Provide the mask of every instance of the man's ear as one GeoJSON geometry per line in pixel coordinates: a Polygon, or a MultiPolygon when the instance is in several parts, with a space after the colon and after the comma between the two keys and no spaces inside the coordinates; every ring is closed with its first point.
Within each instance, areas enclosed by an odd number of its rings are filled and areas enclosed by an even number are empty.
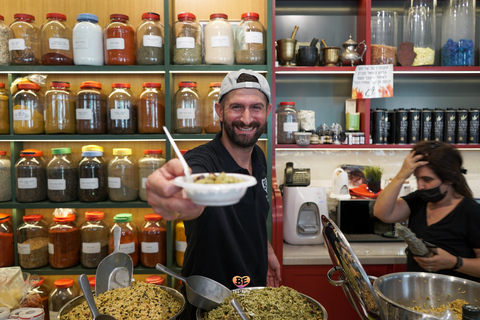
{"type": "Polygon", "coordinates": [[[223,109],[222,105],[218,102],[216,102],[215,105],[215,110],[220,119],[223,119],[223,109]]]}

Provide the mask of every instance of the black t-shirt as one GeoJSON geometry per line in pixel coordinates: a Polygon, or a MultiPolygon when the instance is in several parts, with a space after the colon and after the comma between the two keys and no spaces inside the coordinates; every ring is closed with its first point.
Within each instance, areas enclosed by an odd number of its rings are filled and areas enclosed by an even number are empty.
{"type": "MultiPolygon", "coordinates": [[[[266,280],[268,264],[267,229],[266,225],[270,204],[269,206],[266,160],[262,150],[255,145],[252,155],[253,176],[257,179],[257,185],[249,188],[239,203],[230,206],[216,207],[207,207],[199,218],[188,221],[184,221],[187,240],[187,245],[182,272],[183,276],[200,275],[216,280],[231,289],[237,289],[232,280],[236,276],[246,276],[251,277],[249,287],[258,286],[266,286],[266,280]]],[[[249,174],[247,170],[237,164],[220,141],[221,131],[213,140],[186,153],[185,158],[194,173],[209,172],[221,172],[249,174]]]]}
{"type": "MultiPolygon", "coordinates": [[[[411,212],[409,219],[409,228],[415,233],[417,237],[433,244],[456,256],[460,256],[464,258],[476,258],[475,252],[472,250],[480,248],[480,206],[475,200],[466,197],[446,216],[441,220],[429,226],[427,224],[426,211],[427,203],[420,199],[415,192],[402,198],[407,202],[411,212]]],[[[413,258],[413,256],[407,249],[407,271],[424,271],[413,258]]],[[[438,273],[460,277],[476,281],[480,280],[478,278],[448,269],[449,270],[440,270],[438,273]]]]}

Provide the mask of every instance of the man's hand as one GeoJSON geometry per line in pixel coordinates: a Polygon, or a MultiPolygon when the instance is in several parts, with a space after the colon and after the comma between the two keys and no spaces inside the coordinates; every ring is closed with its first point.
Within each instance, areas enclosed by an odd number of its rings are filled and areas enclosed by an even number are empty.
{"type": "Polygon", "coordinates": [[[281,279],[281,267],[279,262],[270,243],[268,243],[268,261],[267,282],[267,286],[272,287],[279,287],[281,279]]]}

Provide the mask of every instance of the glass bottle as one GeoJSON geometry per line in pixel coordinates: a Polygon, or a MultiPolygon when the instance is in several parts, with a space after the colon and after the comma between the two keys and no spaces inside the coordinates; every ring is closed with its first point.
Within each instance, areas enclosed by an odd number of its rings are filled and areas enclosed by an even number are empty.
{"type": "Polygon", "coordinates": [[[172,58],[173,64],[179,64],[184,65],[188,64],[193,65],[197,65],[202,63],[202,54],[203,50],[202,35],[202,28],[196,20],[196,16],[194,14],[187,12],[178,13],[178,21],[175,22],[173,26],[172,41],[171,48],[172,46],[172,58]]]}
{"type": "Polygon", "coordinates": [[[137,64],[142,65],[164,65],[164,27],[160,20],[160,15],[153,12],[148,12],[143,14],[142,15],[142,21],[136,31],[136,54],[137,64]]]}
{"type": "Polygon", "coordinates": [[[75,105],[76,101],[75,94],[70,91],[70,83],[62,81],[52,81],[50,84],[50,88],[45,94],[45,133],[50,134],[58,134],[62,133],[67,134],[75,133],[76,120],[75,117],[75,105]]]}
{"type": "Polygon", "coordinates": [[[9,27],[9,26],[4,23],[4,16],[0,14],[0,65],[6,66],[10,64],[10,54],[8,48],[8,44],[11,37],[11,31],[9,27]]]}
{"type": "Polygon", "coordinates": [[[190,134],[201,134],[203,130],[203,126],[202,122],[203,118],[202,112],[201,101],[197,90],[197,86],[196,82],[188,81],[183,81],[179,83],[179,90],[175,93],[174,100],[174,109],[172,112],[174,131],[175,133],[190,134]]]}
{"type": "Polygon", "coordinates": [[[299,131],[299,126],[297,113],[297,109],[295,107],[295,102],[285,101],[286,102],[281,102],[279,108],[277,109],[276,116],[277,138],[277,144],[295,144],[295,138],[294,133],[299,131]]]}
{"type": "Polygon", "coordinates": [[[414,47],[413,49],[416,54],[415,60],[413,62],[412,66],[419,66],[434,65],[435,55],[436,20],[436,0],[408,0],[406,6],[404,30],[404,41],[413,43],[414,47]]]}
{"type": "Polygon", "coordinates": [[[233,28],[229,22],[227,14],[219,13],[210,14],[210,20],[205,27],[205,64],[211,64],[234,65],[234,39],[233,28]]]}
{"type": "Polygon", "coordinates": [[[112,91],[108,97],[107,127],[107,132],[111,134],[129,134],[136,133],[137,127],[137,100],[130,89],[130,84],[126,83],[112,83],[112,91]]]}
{"type": "Polygon", "coordinates": [[[49,237],[48,252],[49,250],[49,265],[53,268],[67,268],[72,267],[78,264],[80,259],[80,251],[81,247],[80,236],[80,231],[75,222],[75,215],[71,214],[64,217],[62,216],[54,216],[53,221],[48,231],[49,237]]]}
{"type": "Polygon", "coordinates": [[[72,31],[73,44],[74,62],[75,65],[88,65],[99,66],[103,65],[104,61],[103,32],[101,27],[98,23],[98,15],[87,13],[82,13],[77,16],[77,21],[72,31]]]}
{"type": "Polygon", "coordinates": [[[136,160],[132,155],[132,149],[128,148],[117,148],[113,149],[113,157],[108,164],[108,184],[110,201],[132,201],[138,199],[138,168],[136,160]]]}
{"type": "Polygon", "coordinates": [[[40,90],[39,84],[31,83],[19,83],[17,86],[18,90],[13,97],[13,129],[15,134],[37,134],[44,133],[44,97],[40,90]]]}
{"type": "Polygon", "coordinates": [[[49,296],[49,310],[50,320],[55,320],[59,319],[59,312],[64,305],[75,298],[80,295],[79,291],[74,285],[73,279],[69,278],[62,278],[54,281],[54,288],[49,296]]]}
{"type": "Polygon", "coordinates": [[[10,201],[12,199],[11,180],[11,159],[7,156],[6,151],[1,150],[0,153],[0,202],[6,201],[10,201]]]}
{"type": "Polygon", "coordinates": [[[16,186],[16,200],[19,202],[33,202],[42,201],[47,199],[46,163],[43,157],[43,152],[35,149],[27,149],[20,152],[20,159],[15,163],[16,186]]]}
{"type": "Polygon", "coordinates": [[[104,34],[105,60],[105,65],[135,65],[135,52],[134,29],[130,23],[128,15],[120,14],[111,14],[109,24],[105,27],[104,34]]]}
{"type": "Polygon", "coordinates": [[[176,222],[175,227],[175,258],[176,264],[180,267],[184,266],[183,265],[184,258],[185,252],[187,245],[184,222],[180,220],[176,222]]]}
{"type": "Polygon", "coordinates": [[[220,123],[220,119],[215,109],[215,105],[219,100],[219,96],[221,84],[220,82],[213,82],[209,84],[210,89],[207,94],[205,98],[204,107],[205,109],[203,113],[204,115],[204,121],[203,119],[205,133],[210,134],[219,132],[221,128],[220,123]]]}
{"type": "Polygon", "coordinates": [[[140,258],[143,266],[153,268],[159,263],[165,265],[166,263],[166,224],[161,215],[153,214],[148,214],[144,216],[145,221],[142,225],[140,233],[140,249],[141,253],[140,258]]]}
{"type": "Polygon", "coordinates": [[[140,95],[138,101],[138,133],[164,133],[163,127],[165,124],[165,96],[161,89],[161,84],[153,82],[145,82],[143,85],[143,90],[140,95]]]}
{"type": "Polygon", "coordinates": [[[17,229],[17,248],[19,265],[25,269],[30,269],[43,267],[47,265],[49,256],[48,251],[48,228],[47,224],[43,219],[43,215],[39,214],[32,215],[27,215],[23,216],[23,222],[17,229]]]}
{"type": "Polygon", "coordinates": [[[85,211],[85,222],[80,226],[81,242],[81,254],[80,261],[83,267],[88,268],[96,268],[101,261],[108,255],[108,247],[109,229],[104,220],[105,213],[102,211],[85,211]]]}
{"type": "Polygon", "coordinates": [[[35,16],[28,14],[18,13],[14,15],[14,22],[10,23],[11,35],[9,42],[10,59],[12,64],[31,65],[39,63],[41,59],[41,34],[40,27],[35,22],[35,16]]]}
{"type": "Polygon", "coordinates": [[[235,56],[236,64],[242,64],[249,65],[253,64],[257,65],[266,63],[266,51],[265,44],[266,40],[265,29],[261,22],[259,22],[259,14],[254,12],[246,12],[241,15],[241,21],[235,31],[235,56]]]}
{"type": "Polygon", "coordinates": [[[120,251],[130,255],[132,259],[134,267],[138,264],[139,259],[138,240],[138,229],[132,221],[132,213],[122,213],[114,216],[114,224],[110,230],[109,241],[109,253],[112,253],[114,249],[113,238],[113,231],[117,225],[121,227],[120,251]]]}
{"type": "Polygon", "coordinates": [[[147,179],[149,175],[159,168],[165,164],[166,160],[162,156],[162,149],[148,149],[144,151],[144,156],[138,161],[139,173],[139,196],[142,201],[147,201],[146,184],[147,179]]]}
{"type": "Polygon", "coordinates": [[[10,215],[5,213],[0,213],[0,248],[2,248],[2,252],[0,255],[0,267],[6,267],[14,265],[15,261],[14,256],[14,231],[13,226],[10,215]]]}
{"type": "Polygon", "coordinates": [[[388,64],[397,65],[397,60],[396,54],[397,52],[397,42],[398,22],[397,13],[393,11],[380,10],[372,13],[371,22],[371,65],[388,64]]]}
{"type": "Polygon", "coordinates": [[[78,199],[78,170],[76,164],[71,156],[71,148],[52,148],[52,158],[47,167],[47,178],[48,192],[47,190],[48,199],[53,202],[63,202],[74,201],[78,199]]]}
{"type": "Polygon", "coordinates": [[[77,94],[76,108],[76,132],[80,134],[103,134],[107,132],[107,96],[103,92],[101,83],[93,81],[86,81],[81,83],[80,90],[77,94]]]}
{"type": "Polygon", "coordinates": [[[0,83],[0,134],[9,134],[10,132],[10,127],[9,106],[9,96],[7,90],[5,90],[5,85],[4,83],[0,83]]]}
{"type": "Polygon", "coordinates": [[[44,319],[49,319],[49,313],[48,309],[49,305],[48,301],[49,295],[49,290],[45,283],[45,279],[43,277],[35,276],[31,278],[30,277],[30,282],[31,288],[28,293],[35,293],[39,295],[40,296],[42,305],[45,313],[44,315],[44,319]]]}
{"type": "Polygon", "coordinates": [[[58,13],[47,13],[46,16],[47,20],[42,26],[41,30],[42,46],[42,65],[73,65],[72,33],[72,29],[68,25],[66,21],[66,15],[58,13]]]}
{"type": "Polygon", "coordinates": [[[79,185],[79,200],[85,202],[93,202],[106,200],[108,195],[107,190],[107,165],[103,158],[103,148],[99,146],[90,145],[82,147],[82,158],[79,163],[78,167],[79,185]]]}

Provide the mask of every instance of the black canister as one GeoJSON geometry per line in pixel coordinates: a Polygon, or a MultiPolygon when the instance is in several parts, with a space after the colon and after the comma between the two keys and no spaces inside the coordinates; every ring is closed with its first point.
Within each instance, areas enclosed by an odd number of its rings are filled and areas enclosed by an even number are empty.
{"type": "Polygon", "coordinates": [[[432,140],[432,110],[428,108],[424,108],[421,113],[421,140],[424,141],[428,141],[432,140]]]}
{"type": "Polygon", "coordinates": [[[395,143],[398,144],[407,144],[408,134],[408,111],[403,108],[398,108],[400,109],[395,109],[395,143]]]}
{"type": "Polygon", "coordinates": [[[469,108],[468,119],[468,143],[471,144],[478,144],[479,142],[479,137],[480,123],[479,119],[480,115],[480,109],[475,108],[471,108],[470,110],[469,108]]]}
{"type": "Polygon", "coordinates": [[[373,144],[386,144],[386,132],[385,111],[382,109],[377,109],[373,111],[373,113],[371,122],[372,134],[372,140],[373,144]]]}
{"type": "Polygon", "coordinates": [[[456,110],[451,108],[447,108],[445,111],[445,123],[444,127],[445,129],[444,138],[444,142],[452,144],[454,144],[456,140],[455,136],[456,130],[456,110]]]}
{"type": "Polygon", "coordinates": [[[408,136],[408,143],[411,144],[415,144],[420,141],[420,124],[421,112],[419,109],[413,108],[409,110],[408,115],[408,128],[407,132],[408,136]]]}
{"type": "Polygon", "coordinates": [[[463,108],[459,108],[456,112],[456,143],[459,144],[465,144],[467,143],[468,131],[468,110],[463,108]]]}
{"type": "Polygon", "coordinates": [[[389,144],[394,144],[396,140],[395,131],[396,116],[396,112],[393,110],[389,110],[387,116],[387,121],[386,125],[387,129],[387,136],[386,136],[388,145],[389,144]]]}
{"type": "Polygon", "coordinates": [[[432,136],[432,140],[438,142],[443,142],[444,140],[444,129],[445,117],[445,113],[443,109],[435,109],[433,112],[433,125],[432,136]]]}
{"type": "Polygon", "coordinates": [[[473,305],[467,304],[462,306],[462,320],[480,320],[480,307],[473,305]]]}

